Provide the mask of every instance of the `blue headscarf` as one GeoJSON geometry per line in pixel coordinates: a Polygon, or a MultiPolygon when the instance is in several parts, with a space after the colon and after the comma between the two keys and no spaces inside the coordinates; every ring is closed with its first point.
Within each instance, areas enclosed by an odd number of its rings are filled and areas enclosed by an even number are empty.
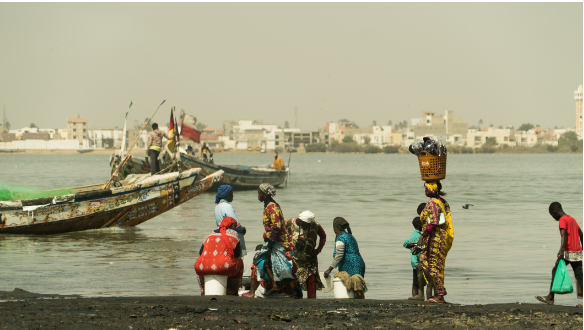
{"type": "Polygon", "coordinates": [[[221,185],[218,190],[217,194],[216,195],[215,203],[218,204],[220,200],[226,198],[233,190],[232,186],[228,185],[221,185]]]}

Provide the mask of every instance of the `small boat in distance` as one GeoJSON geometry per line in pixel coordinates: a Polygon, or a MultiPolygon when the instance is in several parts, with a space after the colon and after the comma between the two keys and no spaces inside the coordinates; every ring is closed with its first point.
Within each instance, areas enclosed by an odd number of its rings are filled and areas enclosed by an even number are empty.
{"type": "Polygon", "coordinates": [[[216,171],[222,170],[224,174],[223,178],[212,187],[217,188],[222,184],[229,184],[235,189],[258,189],[259,185],[263,183],[269,183],[276,187],[284,183],[288,174],[289,168],[281,171],[273,169],[270,165],[251,166],[241,165],[218,165],[210,163],[205,163],[204,161],[193,156],[181,153],[181,159],[182,163],[190,168],[201,168],[203,176],[216,171]]]}

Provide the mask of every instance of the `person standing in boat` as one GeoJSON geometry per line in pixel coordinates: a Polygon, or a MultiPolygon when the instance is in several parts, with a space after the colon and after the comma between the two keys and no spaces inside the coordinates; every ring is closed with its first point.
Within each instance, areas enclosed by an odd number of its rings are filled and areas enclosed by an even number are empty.
{"type": "Polygon", "coordinates": [[[151,127],[153,131],[149,133],[146,149],[147,157],[149,157],[149,161],[151,169],[151,176],[157,173],[161,170],[158,162],[158,157],[162,148],[162,138],[164,137],[168,140],[170,139],[166,133],[158,129],[158,123],[153,123],[151,127]]]}
{"type": "Polygon", "coordinates": [[[280,158],[277,152],[274,155],[274,159],[272,167],[276,170],[283,171],[281,170],[285,170],[284,162],[283,161],[281,157],[280,158]]]}
{"type": "Polygon", "coordinates": [[[213,154],[209,147],[204,143],[202,148],[201,151],[201,158],[207,163],[209,159],[212,159],[213,155],[213,154]],[[208,159],[207,153],[209,153],[209,157],[208,159]]]}
{"type": "Polygon", "coordinates": [[[214,212],[217,227],[219,227],[222,222],[224,218],[229,217],[234,218],[237,222],[237,226],[235,230],[239,236],[239,240],[241,248],[241,257],[245,257],[247,255],[244,237],[246,233],[246,228],[242,226],[237,217],[234,209],[232,205],[230,204],[233,200],[233,190],[232,186],[228,185],[221,185],[218,190],[215,201],[216,205],[214,212]]]}

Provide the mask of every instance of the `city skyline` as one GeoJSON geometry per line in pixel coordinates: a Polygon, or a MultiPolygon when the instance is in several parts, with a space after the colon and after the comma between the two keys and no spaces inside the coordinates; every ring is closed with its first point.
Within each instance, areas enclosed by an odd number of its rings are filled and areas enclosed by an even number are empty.
{"type": "Polygon", "coordinates": [[[337,4],[296,3],[280,4],[202,3],[158,4],[84,3],[74,4],[2,3],[0,7],[0,29],[7,32],[2,35],[0,102],[6,105],[8,119],[13,129],[28,126],[32,122],[43,128],[66,128],[66,117],[87,117],[89,127],[122,127],[129,102],[134,102],[128,118],[129,125],[150,116],[164,98],[168,100],[153,120],[163,124],[168,122],[170,106],[182,108],[209,126],[220,129],[224,120],[257,119],[283,126],[285,121],[294,124],[294,108],[298,107],[298,128],[315,131],[326,122],[347,118],[364,128],[375,120],[380,124],[410,120],[423,111],[443,112],[451,109],[472,126],[483,120],[483,126],[530,123],[548,127],[575,127],[573,91],[582,83],[582,3],[413,3],[337,4]]]}

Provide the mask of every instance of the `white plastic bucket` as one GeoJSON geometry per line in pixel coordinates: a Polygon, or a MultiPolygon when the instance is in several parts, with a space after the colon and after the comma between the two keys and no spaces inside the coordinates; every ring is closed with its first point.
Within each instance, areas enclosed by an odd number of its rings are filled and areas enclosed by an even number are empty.
{"type": "Polygon", "coordinates": [[[322,292],[327,293],[333,290],[333,277],[329,275],[329,276],[325,278],[323,272],[320,272],[320,279],[324,287],[322,290],[322,292]]]}
{"type": "Polygon", "coordinates": [[[334,298],[337,299],[354,299],[354,292],[352,291],[347,291],[346,287],[340,278],[334,278],[333,282],[334,290],[334,298]]]}
{"type": "Polygon", "coordinates": [[[220,295],[226,295],[226,291],[227,281],[228,276],[220,275],[204,275],[205,292],[205,296],[220,295]]]}

